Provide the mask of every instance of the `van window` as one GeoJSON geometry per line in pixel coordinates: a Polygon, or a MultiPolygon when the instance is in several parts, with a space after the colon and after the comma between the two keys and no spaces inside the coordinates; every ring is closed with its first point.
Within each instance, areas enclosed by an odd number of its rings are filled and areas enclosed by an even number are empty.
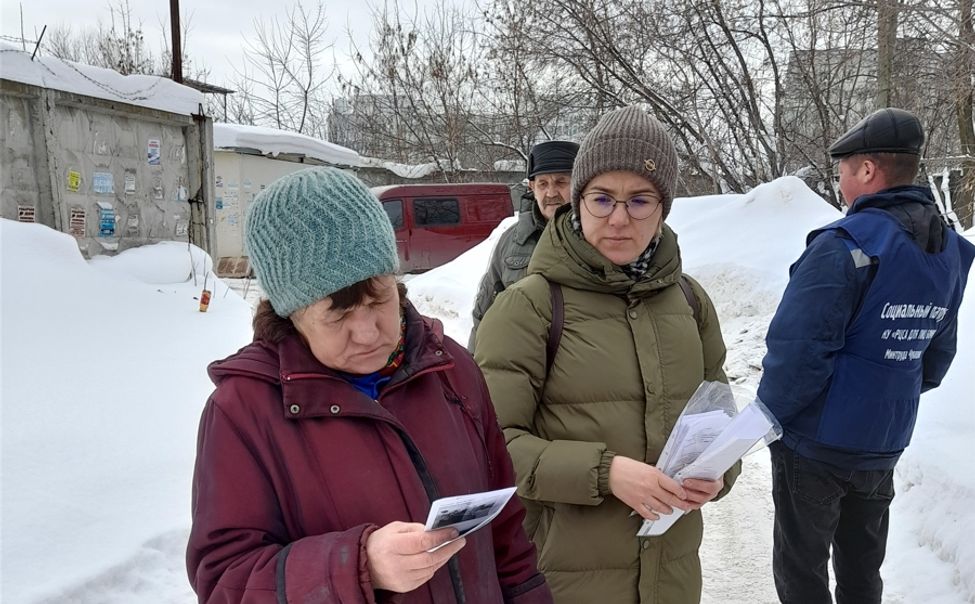
{"type": "Polygon", "coordinates": [[[460,214],[459,203],[456,198],[430,198],[426,199],[417,199],[413,200],[414,218],[417,226],[451,225],[460,223],[460,214]]]}
{"type": "Polygon", "coordinates": [[[396,199],[398,200],[383,201],[383,207],[387,214],[394,229],[398,229],[402,227],[404,223],[403,214],[403,201],[396,199]]]}

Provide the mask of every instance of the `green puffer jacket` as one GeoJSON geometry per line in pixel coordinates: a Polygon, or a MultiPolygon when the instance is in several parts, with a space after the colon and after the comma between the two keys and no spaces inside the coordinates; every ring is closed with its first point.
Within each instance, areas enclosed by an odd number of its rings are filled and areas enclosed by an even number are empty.
{"type": "Polygon", "coordinates": [[[531,257],[536,245],[547,222],[530,191],[522,198],[531,203],[531,210],[520,212],[517,223],[501,235],[493,250],[488,269],[480,283],[473,310],[473,325],[469,339],[468,348],[473,353],[476,333],[480,322],[498,295],[526,275],[531,257]]]}
{"type": "MultiPolygon", "coordinates": [[[[654,463],[687,400],[703,380],[727,381],[722,368],[726,352],[713,304],[698,283],[691,281],[701,305],[700,327],[679,285],[681,264],[676,235],[667,225],[647,274],[636,283],[570,229],[570,213],[562,211],[545,230],[529,266],[529,275],[498,297],[478,331],[475,358],[484,372],[517,474],[518,492],[528,509],[526,528],[538,548],[539,562],[558,603],[675,604],[700,602],[702,578],[698,551],[704,530],[700,511],[689,513],[661,537],[636,538],[642,520],[608,491],[608,468],[615,454],[654,463]],[[561,284],[564,297],[564,331],[550,374],[546,377],[546,346],[552,313],[548,280],[561,284]]],[[[725,474],[725,494],[738,475],[740,465],[725,474]]]]}

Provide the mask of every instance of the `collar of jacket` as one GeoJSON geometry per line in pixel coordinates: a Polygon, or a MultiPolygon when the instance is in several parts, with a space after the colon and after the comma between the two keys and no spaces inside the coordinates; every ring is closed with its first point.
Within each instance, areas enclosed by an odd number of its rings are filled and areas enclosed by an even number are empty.
{"type": "MultiPolygon", "coordinates": [[[[356,414],[361,415],[387,415],[375,403],[337,373],[320,363],[299,336],[291,336],[276,344],[260,341],[252,343],[226,359],[212,363],[208,369],[211,380],[216,384],[231,376],[246,376],[281,385],[283,410],[288,417],[313,417],[356,414]],[[292,405],[297,403],[300,412],[292,412],[292,405]],[[324,379],[331,388],[322,388],[324,379]],[[335,393],[341,393],[339,402],[334,397],[335,393]]],[[[403,364],[384,388],[384,393],[421,374],[453,367],[453,359],[444,347],[443,329],[439,321],[421,316],[411,304],[407,303],[405,310],[407,324],[405,358],[403,364]]]]}
{"type": "Polygon", "coordinates": [[[571,226],[571,207],[567,205],[558,210],[550,226],[542,234],[528,267],[528,274],[542,274],[547,280],[577,289],[622,295],[632,298],[641,298],[678,282],[682,271],[680,253],[676,234],[665,222],[659,244],[645,273],[635,280],[630,277],[618,266],[609,261],[582,237],[574,232],[571,226]]]}
{"type": "Polygon", "coordinates": [[[952,230],[936,205],[931,190],[925,187],[911,186],[893,187],[871,195],[865,195],[857,198],[847,215],[870,210],[885,212],[895,218],[921,249],[929,253],[937,253],[944,250],[949,241],[947,233],[952,230]]]}
{"type": "Polygon", "coordinates": [[[927,205],[934,205],[933,194],[929,188],[919,186],[909,185],[889,188],[872,194],[863,195],[855,199],[853,204],[849,210],[848,216],[869,208],[884,209],[911,202],[927,205]]]}
{"type": "Polygon", "coordinates": [[[516,244],[520,246],[525,246],[533,237],[537,237],[544,229],[547,223],[547,219],[542,214],[534,197],[529,190],[523,197],[529,200],[531,205],[530,211],[524,211],[519,213],[517,222],[513,228],[513,238],[516,244]]]}

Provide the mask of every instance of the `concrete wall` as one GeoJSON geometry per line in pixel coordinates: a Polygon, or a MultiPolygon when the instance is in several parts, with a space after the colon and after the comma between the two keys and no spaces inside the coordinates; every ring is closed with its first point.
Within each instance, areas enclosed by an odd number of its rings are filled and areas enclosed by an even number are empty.
{"type": "Polygon", "coordinates": [[[212,183],[212,128],[207,118],[196,118],[2,80],[0,84],[0,113],[3,185],[0,191],[0,215],[11,220],[29,220],[33,208],[33,220],[75,236],[82,251],[89,256],[165,240],[192,241],[207,250],[210,246],[212,183]]]}

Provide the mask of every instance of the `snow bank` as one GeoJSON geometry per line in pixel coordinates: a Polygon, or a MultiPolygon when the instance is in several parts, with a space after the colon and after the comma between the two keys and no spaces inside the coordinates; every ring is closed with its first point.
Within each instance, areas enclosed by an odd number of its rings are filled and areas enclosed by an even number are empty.
{"type": "Polygon", "coordinates": [[[787,176],[759,186],[746,194],[676,198],[667,222],[678,233],[684,270],[693,275],[701,269],[714,271],[722,265],[753,272],[753,278],[782,291],[788,280],[788,268],[804,250],[806,237],[809,231],[843,217],[841,213],[812,191],[797,177],[787,176]]]}
{"type": "Polygon", "coordinates": [[[254,149],[265,155],[275,157],[280,154],[293,154],[311,157],[332,165],[357,167],[362,165],[362,160],[356,151],[302,134],[265,127],[220,123],[213,123],[214,145],[215,149],[254,149]]]}
{"type": "Polygon", "coordinates": [[[163,77],[144,75],[133,75],[125,76],[111,70],[39,55],[31,62],[31,52],[26,52],[8,43],[0,42],[0,78],[7,80],[52,89],[185,115],[191,115],[199,112],[205,98],[201,92],[163,77]]]}
{"type": "Polygon", "coordinates": [[[161,244],[86,263],[73,238],[40,225],[1,220],[0,225],[3,265],[2,343],[3,457],[2,532],[3,602],[30,602],[45,595],[56,601],[65,590],[133,557],[156,537],[189,526],[190,485],[199,415],[211,386],[205,372],[206,363],[231,353],[249,340],[250,307],[237,296],[216,283],[209,312],[199,313],[197,298],[202,288],[202,271],[193,282],[186,244],[161,244]]]}

